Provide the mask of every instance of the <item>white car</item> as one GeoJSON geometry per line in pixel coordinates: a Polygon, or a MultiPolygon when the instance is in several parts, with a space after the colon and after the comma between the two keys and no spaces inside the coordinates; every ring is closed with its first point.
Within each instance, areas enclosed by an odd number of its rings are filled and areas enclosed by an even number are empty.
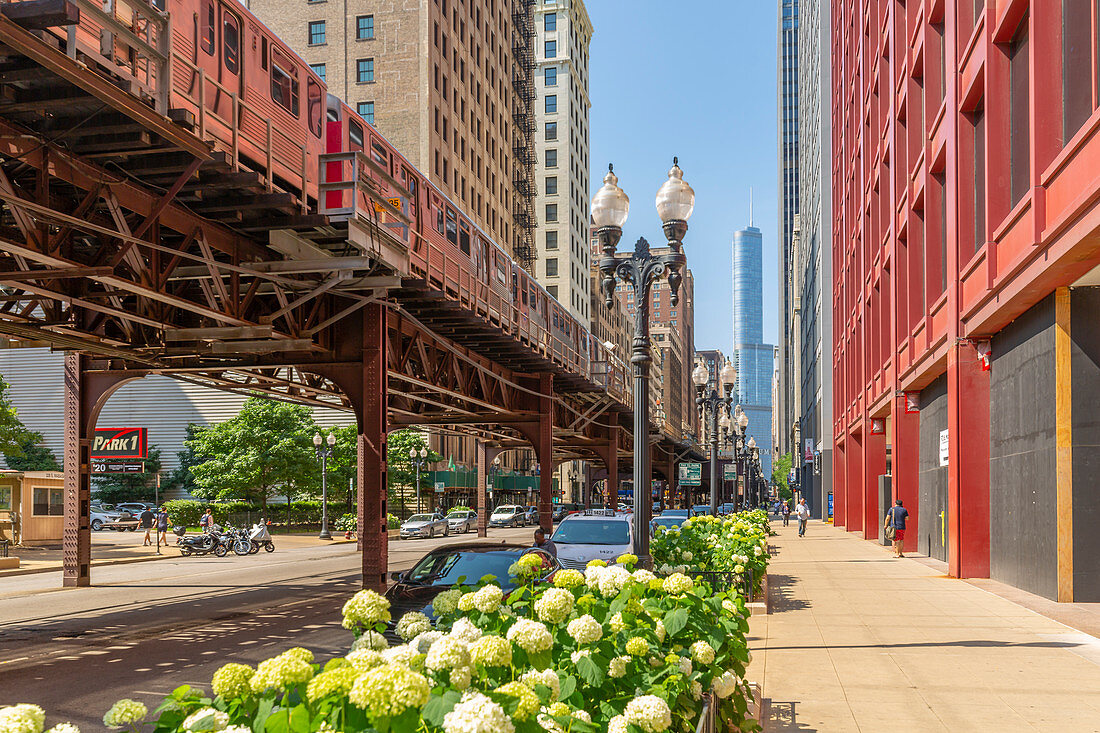
{"type": "Polygon", "coordinates": [[[495,508],[489,520],[489,526],[494,527],[519,527],[526,526],[526,510],[523,506],[515,505],[503,505],[495,508]]]}
{"type": "Polygon", "coordinates": [[[617,556],[633,551],[633,539],[632,516],[609,513],[593,513],[569,515],[561,521],[551,539],[557,548],[557,557],[562,566],[568,568],[583,569],[590,560],[599,559],[611,563],[617,556]]]}
{"type": "Polygon", "coordinates": [[[92,531],[99,531],[105,528],[120,531],[126,530],[135,531],[139,521],[131,514],[125,511],[120,511],[112,505],[103,505],[93,504],[89,508],[90,527],[92,531]]]}
{"type": "Polygon", "coordinates": [[[446,518],[448,523],[449,532],[454,533],[466,533],[477,528],[477,512],[472,510],[457,510],[449,513],[446,518]]]}

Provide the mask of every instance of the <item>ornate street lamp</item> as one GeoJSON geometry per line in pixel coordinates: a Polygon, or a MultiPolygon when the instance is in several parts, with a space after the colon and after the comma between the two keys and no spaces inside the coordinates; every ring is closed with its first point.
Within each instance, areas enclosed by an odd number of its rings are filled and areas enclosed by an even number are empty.
{"type": "Polygon", "coordinates": [[[617,280],[621,280],[632,288],[637,306],[631,358],[634,375],[634,479],[635,495],[634,528],[634,550],[642,566],[650,566],[649,541],[650,501],[638,501],[643,490],[648,498],[651,475],[648,408],[650,352],[649,315],[651,286],[660,278],[667,277],[673,308],[678,304],[678,292],[686,259],[680,248],[694,207],[694,191],[683,179],[683,174],[675,157],[667,180],[658,190],[655,203],[670,250],[667,254],[652,255],[644,238],[639,239],[633,253],[616,254],[616,250],[629,210],[629,199],[620,187],[611,165],[602,186],[592,199],[591,218],[603,255],[599,262],[606,305],[610,309],[614,299],[617,280]]]}
{"type": "Polygon", "coordinates": [[[697,403],[699,407],[701,421],[705,421],[706,415],[710,415],[709,439],[710,447],[710,511],[713,517],[717,515],[719,494],[717,474],[719,442],[719,427],[724,423],[728,426],[729,422],[728,411],[732,401],[732,393],[736,377],[736,370],[728,361],[721,371],[719,377],[725,395],[720,394],[715,384],[707,393],[707,388],[710,376],[709,372],[701,363],[692,371],[692,379],[697,391],[697,403]]]}
{"type": "Polygon", "coordinates": [[[414,465],[416,469],[416,491],[417,513],[422,512],[421,503],[421,490],[420,473],[423,466],[430,462],[427,459],[429,452],[424,446],[419,449],[414,448],[410,448],[409,454],[410,460],[414,465]]]}
{"type": "Polygon", "coordinates": [[[332,540],[328,527],[327,512],[327,459],[333,455],[336,437],[330,432],[324,440],[319,432],[313,436],[313,442],[317,455],[321,462],[322,482],[322,515],[321,530],[318,538],[324,540],[332,540]]]}

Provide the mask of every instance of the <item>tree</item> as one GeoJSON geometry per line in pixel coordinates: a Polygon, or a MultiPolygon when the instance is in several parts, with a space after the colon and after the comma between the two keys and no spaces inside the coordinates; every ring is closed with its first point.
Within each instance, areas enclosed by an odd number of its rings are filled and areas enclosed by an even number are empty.
{"type": "Polygon", "coordinates": [[[23,443],[28,432],[18,417],[16,409],[11,402],[8,383],[0,375],[0,452],[5,458],[21,456],[23,451],[23,443]]]}
{"type": "Polygon", "coordinates": [[[357,450],[357,441],[358,431],[356,425],[350,425],[319,431],[324,439],[329,434],[335,435],[336,439],[332,456],[327,460],[329,495],[330,501],[343,495],[349,510],[355,506],[356,497],[355,484],[358,463],[357,450]]]}
{"type": "Polygon", "coordinates": [[[197,437],[197,433],[205,428],[190,422],[186,428],[185,449],[177,453],[178,461],[177,467],[171,471],[162,486],[176,490],[184,491],[192,496],[198,488],[191,470],[195,466],[203,463],[203,458],[188,444],[197,437]]]}
{"type": "Polygon", "coordinates": [[[787,501],[793,497],[793,493],[789,485],[789,475],[792,465],[793,459],[792,454],[788,452],[777,458],[773,464],[772,477],[772,481],[777,487],[779,496],[782,500],[787,501]]]}
{"type": "Polygon", "coordinates": [[[312,437],[317,430],[310,409],[304,406],[254,396],[247,400],[238,415],[227,421],[195,431],[194,437],[187,441],[186,446],[204,461],[189,468],[196,484],[194,495],[200,498],[230,500],[259,501],[265,514],[268,498],[278,495],[291,495],[316,475],[312,437]]]}
{"type": "Polygon", "coordinates": [[[61,463],[50,449],[43,444],[44,438],[41,433],[26,430],[19,441],[20,454],[16,455],[6,456],[6,462],[9,468],[18,471],[59,471],[63,469],[61,463]]]}
{"type": "Polygon", "coordinates": [[[141,473],[107,474],[95,474],[92,488],[96,498],[105,503],[117,503],[125,501],[153,501],[156,497],[156,477],[162,466],[160,449],[151,444],[148,449],[148,455],[144,462],[145,471],[141,473]]]}

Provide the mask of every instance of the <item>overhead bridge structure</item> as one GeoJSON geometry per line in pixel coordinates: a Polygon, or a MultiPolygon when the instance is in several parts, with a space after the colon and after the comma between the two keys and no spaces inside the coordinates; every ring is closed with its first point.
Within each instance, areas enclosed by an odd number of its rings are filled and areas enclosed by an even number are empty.
{"type": "MultiPolygon", "coordinates": [[[[359,529],[364,585],[377,588],[386,583],[386,434],[394,428],[417,425],[478,436],[479,522],[485,530],[487,464],[498,451],[531,446],[541,466],[539,517],[544,528],[551,524],[551,466],[574,457],[600,461],[609,469],[609,496],[616,497],[620,464],[630,462],[631,402],[625,365],[571,351],[524,320],[517,310],[461,270],[421,238],[409,249],[377,220],[382,205],[363,210],[326,210],[323,191],[366,185],[357,174],[339,183],[322,180],[331,156],[311,168],[304,153],[297,169],[269,123],[265,160],[242,157],[234,125],[217,125],[201,98],[209,86],[201,71],[172,55],[169,16],[143,0],[130,0],[121,14],[110,0],[31,0],[0,5],[0,331],[12,345],[48,346],[65,352],[65,471],[64,585],[90,584],[89,440],[98,412],[114,390],[130,380],[157,373],[219,389],[347,410],[358,420],[359,529]],[[195,99],[173,106],[168,79],[181,68],[200,77],[195,99]],[[77,31],[90,18],[103,28],[98,46],[77,31]]],[[[658,470],[671,480],[685,445],[652,426],[658,470]]],[[[246,112],[248,101],[229,94],[233,119],[246,112]]],[[[353,152],[351,170],[370,162],[353,152]]]]}

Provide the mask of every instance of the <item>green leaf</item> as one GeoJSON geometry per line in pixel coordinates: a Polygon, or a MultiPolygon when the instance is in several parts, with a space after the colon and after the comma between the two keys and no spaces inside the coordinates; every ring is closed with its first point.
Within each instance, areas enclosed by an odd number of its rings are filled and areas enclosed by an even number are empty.
{"type": "Polygon", "coordinates": [[[680,633],[685,627],[689,619],[689,611],[685,608],[677,608],[670,612],[663,618],[662,622],[668,635],[674,636],[680,633]]]}
{"type": "Polygon", "coordinates": [[[310,729],[310,717],[309,712],[304,705],[299,704],[289,709],[282,709],[270,715],[265,722],[263,730],[267,733],[307,733],[310,729]]]}
{"type": "Polygon", "coordinates": [[[260,700],[256,715],[253,720],[252,729],[255,733],[261,733],[265,728],[266,722],[271,714],[275,704],[274,697],[265,697],[260,700]]]}
{"type": "Polygon", "coordinates": [[[559,700],[564,701],[570,697],[575,691],[577,687],[577,682],[574,676],[570,675],[561,679],[561,686],[559,700]]]}
{"type": "Polygon", "coordinates": [[[452,711],[461,698],[461,694],[453,690],[449,690],[440,697],[433,696],[422,710],[421,715],[425,722],[437,727],[442,727],[444,716],[448,713],[452,711]]]}
{"type": "Polygon", "coordinates": [[[577,670],[581,678],[590,686],[596,687],[601,683],[604,678],[603,672],[595,663],[591,658],[583,657],[577,661],[577,670]]]}

